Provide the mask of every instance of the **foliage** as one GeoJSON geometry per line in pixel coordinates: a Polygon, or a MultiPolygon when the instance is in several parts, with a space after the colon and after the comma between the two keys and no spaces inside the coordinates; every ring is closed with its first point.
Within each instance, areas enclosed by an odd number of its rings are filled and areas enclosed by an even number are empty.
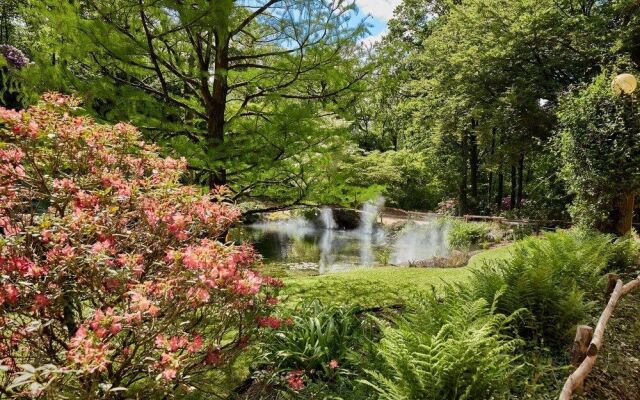
{"type": "Polygon", "coordinates": [[[483,299],[471,301],[458,295],[455,290],[450,295],[440,299],[433,295],[419,299],[414,310],[406,316],[397,320],[397,326],[383,326],[383,338],[378,347],[382,361],[379,370],[370,369],[368,382],[378,393],[380,399],[431,399],[435,400],[450,399],[506,399],[518,386],[517,374],[522,367],[519,356],[513,355],[521,343],[505,335],[504,327],[514,318],[495,313],[490,303],[483,299]]]}
{"type": "Polygon", "coordinates": [[[640,241],[637,232],[633,231],[622,237],[616,239],[612,244],[612,255],[608,264],[608,270],[621,271],[625,271],[629,269],[629,267],[637,266],[640,255],[640,241]]]}
{"type": "MultiPolygon", "coordinates": [[[[301,304],[293,310],[292,317],[280,326],[263,334],[258,350],[256,378],[263,384],[271,385],[280,391],[296,391],[298,396],[309,396],[320,389],[324,393],[353,391],[354,376],[362,366],[373,332],[371,323],[361,312],[361,308],[352,306],[324,306],[318,300],[301,304]],[[302,381],[303,385],[292,385],[291,375],[293,371],[302,381]]],[[[254,399],[257,393],[251,393],[254,399]]]]}
{"type": "Polygon", "coordinates": [[[609,232],[615,232],[618,221],[624,217],[616,205],[622,200],[620,196],[637,195],[640,190],[640,168],[637,161],[640,156],[640,114],[632,95],[615,96],[610,85],[618,69],[625,67],[619,66],[612,70],[608,70],[599,75],[591,84],[580,87],[563,98],[558,114],[561,129],[559,141],[563,165],[563,175],[575,197],[571,212],[575,220],[588,226],[602,229],[609,232]]]}
{"type": "Polygon", "coordinates": [[[23,18],[33,30],[36,44],[46,47],[37,51],[37,70],[31,73],[31,86],[44,90],[61,87],[82,94],[93,112],[104,120],[131,120],[156,142],[187,158],[190,168],[188,176],[192,182],[207,185],[227,183],[237,198],[250,198],[292,204],[313,197],[314,184],[321,174],[322,160],[341,147],[348,130],[341,104],[352,101],[368,68],[360,63],[356,43],[365,26],[354,20],[354,5],[345,0],[258,0],[249,2],[197,0],[186,3],[174,0],[159,3],[134,0],[69,2],[65,0],[45,0],[24,9],[23,18]],[[59,60],[51,64],[51,52],[59,60]]]}
{"type": "Polygon", "coordinates": [[[424,154],[406,150],[381,152],[375,151],[355,158],[349,167],[350,174],[346,181],[352,185],[366,187],[375,186],[384,188],[382,192],[385,198],[387,205],[404,209],[434,209],[442,195],[438,182],[433,179],[434,175],[424,154]]]}
{"type": "Polygon", "coordinates": [[[502,293],[496,303],[496,310],[507,315],[525,308],[527,312],[517,325],[518,333],[529,340],[557,348],[566,345],[574,332],[575,326],[588,316],[592,305],[589,301],[590,296],[597,292],[599,275],[607,266],[612,256],[611,238],[606,235],[596,234],[573,230],[545,234],[543,237],[530,237],[518,243],[512,250],[512,255],[509,259],[489,262],[482,268],[472,271],[472,277],[466,287],[473,298],[493,299],[497,293],[502,293]]]}
{"type": "Polygon", "coordinates": [[[459,220],[454,220],[451,224],[448,234],[447,240],[450,247],[458,249],[463,249],[468,250],[489,240],[489,234],[491,230],[491,226],[489,224],[480,222],[470,222],[459,220]]]}
{"type": "Polygon", "coordinates": [[[247,345],[259,326],[255,319],[269,314],[268,299],[280,282],[262,277],[252,269],[257,259],[251,248],[228,245],[216,241],[239,216],[238,210],[223,201],[223,188],[208,195],[179,183],[186,167],[185,160],[158,157],[156,147],[144,143],[135,127],[125,124],[101,125],[77,113],[77,99],[50,93],[27,111],[16,112],[0,108],[0,281],[0,362],[5,373],[0,376],[0,390],[13,396],[74,397],[92,398],[107,397],[124,390],[127,397],[157,398],[211,390],[207,376],[231,362],[247,345]]]}

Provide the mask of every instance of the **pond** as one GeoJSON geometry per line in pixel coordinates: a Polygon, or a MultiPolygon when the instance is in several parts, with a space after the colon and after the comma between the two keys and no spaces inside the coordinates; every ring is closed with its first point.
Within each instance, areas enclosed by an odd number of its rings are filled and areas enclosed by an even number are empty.
{"type": "Polygon", "coordinates": [[[449,255],[449,249],[446,242],[447,232],[449,228],[448,222],[435,218],[407,223],[402,229],[395,231],[376,223],[377,210],[375,206],[370,204],[360,212],[360,223],[357,229],[351,230],[338,229],[333,217],[332,210],[328,208],[323,209],[316,220],[308,220],[301,218],[256,223],[235,229],[232,233],[232,238],[239,242],[251,242],[264,259],[265,263],[275,265],[289,270],[308,271],[321,274],[345,271],[354,269],[388,265],[409,265],[415,262],[449,255]]]}

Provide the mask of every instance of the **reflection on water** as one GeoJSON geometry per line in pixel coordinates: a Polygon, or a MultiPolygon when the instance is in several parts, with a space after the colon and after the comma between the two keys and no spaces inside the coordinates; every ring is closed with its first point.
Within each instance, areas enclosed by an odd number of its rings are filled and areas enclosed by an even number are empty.
{"type": "MultiPolygon", "coordinates": [[[[360,232],[318,228],[304,222],[291,220],[284,223],[262,223],[239,228],[233,233],[235,240],[253,242],[256,249],[263,257],[265,262],[283,264],[293,269],[317,269],[319,273],[323,273],[345,271],[358,267],[374,265],[374,256],[362,251],[363,238],[360,232]],[[299,229],[291,229],[296,223],[299,229]]],[[[373,241],[365,245],[372,254],[374,250],[382,250],[386,245],[384,232],[376,230],[379,234],[371,236],[373,241]]]]}
{"type": "Polygon", "coordinates": [[[283,265],[290,269],[304,270],[308,269],[324,273],[344,271],[359,267],[367,267],[386,264],[405,265],[435,257],[446,257],[449,252],[446,241],[449,226],[446,222],[436,219],[406,225],[401,231],[391,235],[382,228],[375,225],[376,215],[382,203],[378,202],[364,207],[361,216],[360,228],[350,231],[338,229],[330,208],[321,210],[318,225],[301,218],[255,224],[236,229],[232,232],[234,241],[251,242],[267,263],[283,265]]]}

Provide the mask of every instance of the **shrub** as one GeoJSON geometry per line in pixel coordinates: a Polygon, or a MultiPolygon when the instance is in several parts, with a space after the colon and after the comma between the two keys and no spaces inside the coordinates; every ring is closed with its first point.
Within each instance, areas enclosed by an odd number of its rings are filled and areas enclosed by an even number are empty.
{"type": "Polygon", "coordinates": [[[513,318],[494,313],[491,304],[482,299],[472,300],[458,295],[457,291],[451,290],[452,295],[440,300],[433,296],[419,300],[413,312],[398,320],[396,326],[383,326],[383,338],[378,347],[381,359],[380,369],[368,371],[369,379],[365,382],[375,389],[381,399],[416,399],[424,400],[469,399],[497,399],[510,398],[509,394],[518,387],[516,376],[522,366],[515,352],[520,343],[504,334],[503,327],[513,318]]]}
{"type": "Polygon", "coordinates": [[[448,242],[450,247],[460,249],[468,250],[489,240],[489,236],[491,229],[489,224],[477,222],[469,222],[457,220],[451,224],[451,227],[448,233],[448,242]]]}
{"type": "Polygon", "coordinates": [[[529,339],[539,341],[552,346],[559,347],[566,344],[576,325],[587,317],[590,306],[587,294],[595,292],[599,275],[606,267],[612,255],[610,237],[605,235],[587,233],[579,231],[560,231],[539,237],[533,237],[523,240],[515,248],[510,259],[497,261],[479,270],[472,271],[473,277],[464,290],[470,291],[472,298],[492,299],[501,291],[505,291],[496,303],[497,311],[508,315],[521,309],[527,309],[527,314],[518,325],[519,334],[529,339]]]}
{"type": "Polygon", "coordinates": [[[269,287],[280,283],[260,276],[251,269],[257,259],[251,248],[225,245],[215,240],[240,216],[237,209],[220,201],[221,190],[203,196],[198,189],[182,186],[178,182],[186,168],[185,161],[158,157],[155,147],[143,143],[137,129],[125,124],[101,125],[86,117],[74,115],[78,102],[71,97],[48,93],[40,103],[23,113],[0,108],[0,365],[5,373],[0,376],[0,391],[5,394],[81,398],[109,397],[124,390],[127,398],[162,398],[179,396],[187,391],[212,391],[204,376],[230,363],[257,330],[257,317],[268,314],[267,296],[275,295],[269,287]]]}
{"type": "MultiPolygon", "coordinates": [[[[255,375],[264,392],[295,392],[299,396],[312,397],[311,393],[320,390],[325,394],[332,392],[352,392],[354,382],[352,378],[361,365],[363,356],[372,336],[372,325],[367,317],[362,315],[358,307],[324,306],[318,301],[300,304],[295,310],[292,317],[265,334],[259,347],[255,367],[257,371],[255,375]]],[[[250,398],[260,397],[260,387],[254,387],[250,398]]]]}

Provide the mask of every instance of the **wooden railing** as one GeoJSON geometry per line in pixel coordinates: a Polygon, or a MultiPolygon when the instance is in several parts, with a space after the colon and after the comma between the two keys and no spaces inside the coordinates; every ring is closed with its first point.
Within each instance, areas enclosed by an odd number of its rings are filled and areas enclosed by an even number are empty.
{"type": "Polygon", "coordinates": [[[574,393],[581,391],[585,380],[592,370],[594,366],[599,352],[603,346],[605,330],[616,306],[620,300],[622,298],[633,290],[640,287],[640,276],[626,284],[614,274],[610,274],[608,277],[609,282],[607,287],[606,296],[610,296],[606,306],[598,321],[595,330],[587,326],[579,326],[577,330],[576,337],[572,353],[572,361],[576,369],[569,377],[565,383],[558,400],[569,400],[573,397],[574,393]]]}

